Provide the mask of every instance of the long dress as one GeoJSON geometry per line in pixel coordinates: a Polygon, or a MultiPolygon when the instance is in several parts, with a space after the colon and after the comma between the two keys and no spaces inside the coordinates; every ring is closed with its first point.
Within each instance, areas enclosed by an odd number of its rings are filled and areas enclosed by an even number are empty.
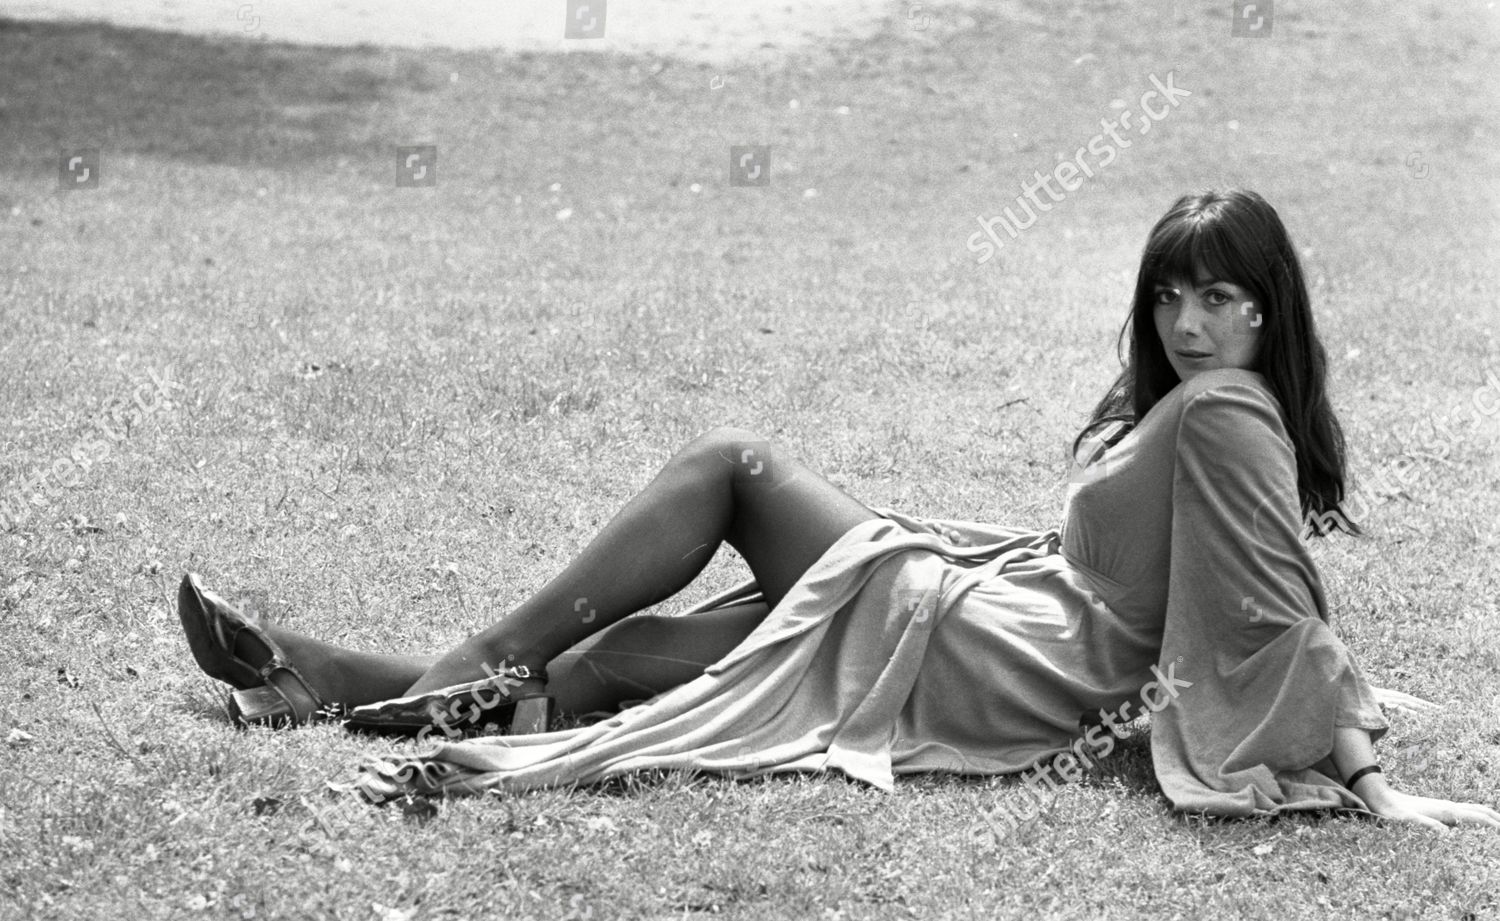
{"type": "MultiPolygon", "coordinates": [[[[1302,539],[1293,449],[1272,392],[1258,373],[1227,369],[1202,373],[1171,391],[1124,438],[1074,471],[1060,529],[1039,532],[971,522],[921,519],[886,509],[842,535],[743,642],[698,678],[594,725],[531,736],[496,736],[440,745],[428,754],[377,758],[341,787],[378,802],[405,794],[465,794],[595,782],[643,769],[693,769],[743,777],[782,771],[838,771],[888,791],[899,773],[1006,774],[1104,750],[1105,728],[1151,710],[1153,770],[1169,802],[1179,810],[1229,815],[1366,805],[1330,775],[1335,727],[1362,727],[1379,739],[1388,725],[1350,653],[1328,627],[1322,583],[1302,539]]],[[[753,581],[702,604],[694,611],[756,598],[753,581]]]]}

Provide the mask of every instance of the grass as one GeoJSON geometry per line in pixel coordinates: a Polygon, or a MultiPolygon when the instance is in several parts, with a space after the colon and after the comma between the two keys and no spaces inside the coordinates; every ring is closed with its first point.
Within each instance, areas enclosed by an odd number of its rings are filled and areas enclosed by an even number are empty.
{"type": "MultiPolygon", "coordinates": [[[[440,803],[433,812],[341,808],[321,787],[385,745],[326,728],[243,734],[225,723],[220,690],[193,669],[173,614],[172,589],[184,569],[266,605],[284,624],[362,649],[439,651],[539,586],[686,439],[718,423],[744,424],[782,442],[869,505],[1044,528],[1058,523],[1068,441],[1115,370],[1113,346],[1145,232],[1175,196],[1197,186],[1247,184],[1276,203],[1301,248],[1334,367],[1334,394],[1362,482],[1431,441],[1431,419],[1458,418],[1451,452],[1417,461],[1403,487],[1373,503],[1368,539],[1329,541],[1317,551],[1339,629],[1372,681],[1445,702],[1437,717],[1397,716],[1381,755],[1397,785],[1440,797],[1493,801],[1500,714],[1496,598],[1497,418],[1467,409],[1487,369],[1500,376],[1496,324],[1495,25],[1478,3],[1281,5],[1271,39],[1229,39],[1229,6],[1005,3],[967,13],[944,9],[919,33],[900,17],[873,39],[732,67],[610,56],[302,48],[84,25],[0,24],[0,489],[9,490],[90,439],[111,412],[132,424],[69,488],[48,491],[0,541],[0,731],[12,733],[0,771],[0,915],[11,917],[647,918],[1233,917],[1486,918],[1500,913],[1500,837],[1471,829],[1445,835],[1320,816],[1223,823],[1172,814],[1154,785],[1142,739],[1013,835],[997,841],[981,813],[1021,797],[1012,781],[913,777],[888,796],[831,776],[744,783],[676,775],[628,779],[602,789],[440,803]],[[1030,181],[1170,70],[1193,96],[988,264],[978,267],[963,241],[1030,181]],[[743,142],[774,145],[770,187],[729,188],[726,148],[743,142]],[[56,157],[72,146],[103,150],[100,188],[59,194],[56,157]],[[395,189],[393,147],[437,143],[438,185],[395,189]],[[149,414],[119,406],[154,370],[179,385],[149,414]]],[[[679,604],[728,586],[744,569],[721,557],[679,604]]]]}

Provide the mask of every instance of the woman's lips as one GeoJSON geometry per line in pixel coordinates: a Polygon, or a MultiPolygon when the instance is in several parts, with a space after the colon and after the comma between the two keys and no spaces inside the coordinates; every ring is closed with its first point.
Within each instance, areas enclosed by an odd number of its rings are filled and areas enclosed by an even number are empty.
{"type": "Polygon", "coordinates": [[[1192,350],[1178,350],[1174,353],[1183,358],[1193,360],[1210,357],[1210,353],[1199,352],[1192,350]]]}

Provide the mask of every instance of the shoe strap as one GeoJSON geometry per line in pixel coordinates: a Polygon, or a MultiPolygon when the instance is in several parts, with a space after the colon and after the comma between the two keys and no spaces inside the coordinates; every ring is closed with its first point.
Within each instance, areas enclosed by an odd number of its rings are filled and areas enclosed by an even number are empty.
{"type": "Polygon", "coordinates": [[[321,699],[297,669],[289,663],[273,659],[273,663],[262,670],[267,685],[275,688],[291,707],[298,724],[305,723],[317,712],[327,710],[328,706],[321,699]]]}
{"type": "Polygon", "coordinates": [[[223,649],[233,656],[239,636],[247,631],[272,652],[272,661],[262,668],[262,676],[266,667],[270,667],[279,656],[279,649],[265,633],[263,619],[253,616],[248,616],[216,593],[200,588],[201,602],[211,629],[223,649]]]}
{"type": "Polygon", "coordinates": [[[491,678],[515,678],[525,680],[540,680],[545,683],[549,681],[545,668],[534,669],[524,665],[505,667],[500,671],[493,674],[491,678]]]}

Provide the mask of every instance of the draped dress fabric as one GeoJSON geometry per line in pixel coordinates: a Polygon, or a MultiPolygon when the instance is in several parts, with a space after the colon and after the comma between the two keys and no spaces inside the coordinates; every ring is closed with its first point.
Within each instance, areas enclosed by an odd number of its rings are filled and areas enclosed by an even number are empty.
{"type": "MultiPolygon", "coordinates": [[[[1143,687],[1164,673],[1175,677],[1175,697],[1152,717],[1151,747],[1155,773],[1171,805],[1180,810],[1230,815],[1365,805],[1329,775],[1335,727],[1362,727],[1378,738],[1388,727],[1352,656],[1325,623],[1325,593],[1301,534],[1294,451],[1272,392],[1257,373],[1227,369],[1202,373],[1168,393],[1125,438],[1076,467],[1070,483],[1062,528],[1040,532],[979,523],[917,518],[888,509],[849,530],[816,562],[749,636],[701,677],[596,724],[538,735],[488,737],[441,745],[425,755],[380,757],[340,787],[379,802],[406,794],[462,794],[591,783],[643,769],[692,769],[745,777],[781,771],[837,771],[889,791],[897,774],[934,771],[976,774],[1014,773],[1069,750],[1081,738],[1080,715],[1141,700],[1143,687]]],[[[755,599],[758,590],[750,581],[686,613],[755,599]]]]}

